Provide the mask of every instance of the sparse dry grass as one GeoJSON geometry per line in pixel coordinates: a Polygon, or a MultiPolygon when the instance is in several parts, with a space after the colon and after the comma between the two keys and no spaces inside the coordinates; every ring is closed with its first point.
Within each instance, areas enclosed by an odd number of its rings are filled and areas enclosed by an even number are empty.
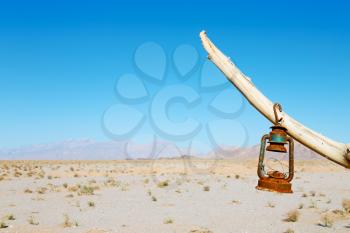
{"type": "Polygon", "coordinates": [[[85,185],[82,186],[81,185],[77,193],[79,196],[84,195],[93,195],[95,194],[95,190],[98,190],[99,188],[99,186],[85,185]]]}
{"type": "Polygon", "coordinates": [[[64,214],[63,216],[64,218],[63,227],[68,228],[75,226],[76,227],[79,225],[77,221],[72,221],[68,215],[69,214],[64,214]]]}
{"type": "Polygon", "coordinates": [[[0,222],[0,229],[7,228],[8,226],[5,222],[1,221],[0,222]]]}
{"type": "Polygon", "coordinates": [[[47,188],[45,187],[40,187],[35,191],[39,194],[45,194],[47,190],[47,188]]]}
{"type": "Polygon", "coordinates": [[[299,211],[295,210],[292,210],[288,212],[285,219],[283,219],[283,221],[288,222],[297,222],[299,218],[300,214],[299,211]]]}
{"type": "Polygon", "coordinates": [[[24,190],[24,193],[33,193],[33,191],[31,189],[27,188],[24,190]]]}
{"type": "Polygon", "coordinates": [[[7,214],[5,217],[6,220],[14,221],[16,219],[14,215],[12,214],[7,214]]]}
{"type": "Polygon", "coordinates": [[[275,204],[271,202],[268,202],[266,206],[270,208],[274,208],[275,206],[275,204]]]}
{"type": "Polygon", "coordinates": [[[203,189],[203,191],[207,191],[206,192],[210,191],[210,187],[208,186],[204,186],[203,189]]]}
{"type": "Polygon", "coordinates": [[[334,222],[334,218],[328,213],[326,213],[322,215],[321,218],[320,223],[319,221],[318,225],[324,227],[328,227],[328,228],[332,227],[334,222]]]}
{"type": "Polygon", "coordinates": [[[163,223],[166,224],[172,224],[173,222],[174,221],[170,218],[168,218],[164,220],[163,223]]]}
{"type": "Polygon", "coordinates": [[[169,185],[169,181],[167,180],[163,181],[162,181],[157,184],[157,187],[162,188],[167,187],[169,185]]]}
{"type": "Polygon", "coordinates": [[[344,210],[347,214],[350,214],[350,199],[343,199],[342,204],[342,206],[344,210]]]}
{"type": "Polygon", "coordinates": [[[95,207],[95,203],[92,201],[88,201],[88,206],[91,207],[95,207]]]}
{"type": "Polygon", "coordinates": [[[30,225],[39,225],[39,223],[33,215],[30,215],[27,220],[30,225]]]}
{"type": "Polygon", "coordinates": [[[317,203],[315,201],[311,200],[309,205],[308,208],[312,209],[317,208],[317,203]]]}

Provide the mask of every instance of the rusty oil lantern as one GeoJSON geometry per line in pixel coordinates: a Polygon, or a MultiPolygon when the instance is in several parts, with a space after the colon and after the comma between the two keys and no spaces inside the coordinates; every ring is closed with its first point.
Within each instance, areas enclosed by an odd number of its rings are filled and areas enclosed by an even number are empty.
{"type": "Polygon", "coordinates": [[[267,134],[262,137],[261,142],[260,152],[257,173],[259,177],[258,185],[256,187],[257,189],[262,190],[278,192],[283,193],[292,193],[291,184],[291,180],[293,179],[294,171],[294,142],[292,138],[287,135],[287,129],[279,124],[282,119],[283,118],[279,119],[277,115],[277,107],[281,113],[282,109],[281,104],[274,104],[275,125],[271,127],[271,133],[267,134]],[[289,170],[288,175],[282,172],[278,171],[270,171],[266,173],[264,169],[264,161],[265,151],[269,151],[281,153],[287,153],[287,149],[285,147],[286,144],[289,144],[289,170]],[[266,148],[266,141],[268,140],[269,145],[266,148]]]}

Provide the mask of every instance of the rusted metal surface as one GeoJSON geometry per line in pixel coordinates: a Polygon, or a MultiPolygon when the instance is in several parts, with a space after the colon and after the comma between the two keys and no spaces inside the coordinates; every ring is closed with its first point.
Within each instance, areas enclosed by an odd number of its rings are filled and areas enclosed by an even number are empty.
{"type": "Polygon", "coordinates": [[[259,158],[257,173],[259,177],[258,185],[255,187],[260,190],[277,192],[284,193],[292,193],[292,185],[290,182],[292,181],[294,174],[294,142],[292,138],[287,135],[287,129],[279,125],[279,121],[276,110],[277,108],[282,109],[279,104],[275,104],[274,107],[276,121],[276,125],[271,127],[272,131],[268,134],[264,135],[261,140],[261,144],[259,158]],[[289,170],[288,175],[282,172],[278,171],[269,171],[266,173],[264,169],[264,163],[265,151],[272,151],[282,153],[286,153],[287,149],[285,148],[285,144],[289,144],[289,170]],[[267,139],[269,144],[266,148],[267,139]]]}
{"type": "Polygon", "coordinates": [[[273,126],[271,127],[272,131],[269,134],[269,144],[266,149],[268,151],[278,152],[285,153],[287,152],[287,150],[284,146],[286,143],[287,145],[287,137],[288,139],[287,133],[287,129],[281,126],[273,126]]]}
{"type": "Polygon", "coordinates": [[[279,103],[275,103],[273,106],[274,113],[275,119],[275,125],[280,125],[280,121],[281,122],[283,118],[282,117],[280,118],[278,117],[277,110],[279,110],[279,112],[282,112],[282,107],[279,103]]]}
{"type": "Polygon", "coordinates": [[[292,184],[284,179],[268,178],[260,178],[256,187],[256,189],[266,191],[284,193],[293,193],[292,188],[292,184]]]}

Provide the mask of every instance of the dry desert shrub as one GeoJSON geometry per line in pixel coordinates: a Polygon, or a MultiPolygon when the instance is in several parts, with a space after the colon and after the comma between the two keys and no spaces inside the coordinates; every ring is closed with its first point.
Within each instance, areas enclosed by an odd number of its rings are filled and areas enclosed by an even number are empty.
{"type": "Polygon", "coordinates": [[[174,221],[170,218],[168,218],[164,220],[163,223],[166,224],[172,224],[173,222],[174,221]]]}
{"type": "Polygon", "coordinates": [[[204,186],[203,189],[203,191],[207,191],[206,192],[210,191],[210,187],[208,186],[204,186]]]}
{"type": "Polygon", "coordinates": [[[232,204],[241,204],[241,201],[237,200],[232,200],[232,204]]]}
{"type": "Polygon", "coordinates": [[[10,220],[11,221],[15,220],[15,218],[13,214],[7,214],[5,217],[6,220],[10,220]]]}
{"type": "Polygon", "coordinates": [[[70,227],[77,226],[79,225],[77,221],[72,221],[68,215],[66,214],[63,215],[64,218],[63,227],[67,228],[70,227]]]}
{"type": "Polygon", "coordinates": [[[267,207],[274,208],[275,206],[275,204],[271,202],[268,202],[267,205],[267,207]]]}
{"type": "Polygon", "coordinates": [[[5,228],[9,227],[8,226],[5,222],[1,221],[0,222],[0,229],[5,228]]]}
{"type": "Polygon", "coordinates": [[[81,186],[78,192],[78,194],[79,196],[84,195],[93,195],[95,194],[94,191],[99,189],[99,187],[97,186],[92,186],[84,185],[82,186],[81,186]]]}
{"type": "Polygon", "coordinates": [[[289,228],[287,230],[282,233],[294,233],[294,230],[293,230],[289,228]]]}
{"type": "Polygon", "coordinates": [[[332,218],[330,214],[326,213],[327,214],[322,215],[320,222],[318,224],[319,226],[326,227],[332,227],[333,223],[334,223],[334,219],[332,218]]]}
{"type": "Polygon", "coordinates": [[[47,190],[47,188],[45,187],[40,187],[35,191],[39,194],[45,194],[47,190]]]}
{"type": "Polygon", "coordinates": [[[120,186],[120,182],[117,181],[113,178],[108,178],[104,183],[105,186],[108,187],[116,187],[120,186]]]}
{"type": "Polygon", "coordinates": [[[30,217],[29,215],[28,222],[29,224],[34,225],[39,225],[39,223],[35,218],[35,217],[31,215],[30,217]]]}
{"type": "Polygon", "coordinates": [[[345,212],[348,214],[350,213],[350,199],[343,199],[342,204],[342,206],[345,212]]]}
{"type": "Polygon", "coordinates": [[[80,184],[76,184],[78,185],[70,186],[68,187],[68,191],[71,192],[77,192],[80,188],[80,184]]]}
{"type": "Polygon", "coordinates": [[[291,222],[297,222],[299,218],[300,213],[298,212],[300,211],[294,210],[290,211],[289,211],[286,216],[286,218],[282,221],[291,222]]]}
{"type": "Polygon", "coordinates": [[[315,208],[317,208],[317,203],[315,201],[311,201],[309,206],[308,207],[312,209],[315,208]]]}
{"type": "Polygon", "coordinates": [[[33,191],[31,189],[27,188],[24,190],[24,193],[33,193],[33,191]]]}
{"type": "Polygon", "coordinates": [[[163,181],[162,181],[157,184],[157,187],[162,188],[167,187],[169,185],[169,181],[167,180],[163,181]]]}
{"type": "Polygon", "coordinates": [[[88,206],[91,207],[95,207],[95,203],[92,201],[88,201],[88,206]]]}

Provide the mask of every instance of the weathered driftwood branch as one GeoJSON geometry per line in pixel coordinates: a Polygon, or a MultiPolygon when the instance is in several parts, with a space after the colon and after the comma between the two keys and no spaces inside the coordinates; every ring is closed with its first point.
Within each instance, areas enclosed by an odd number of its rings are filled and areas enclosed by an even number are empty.
{"type": "MultiPolygon", "coordinates": [[[[204,47],[208,53],[208,57],[223,73],[228,79],[245,97],[250,103],[254,107],[271,122],[275,122],[275,118],[273,108],[273,103],[260,92],[254,85],[248,77],[247,77],[211,42],[204,31],[199,34],[204,47]]],[[[281,112],[278,116],[282,117],[281,125],[287,128],[289,135],[307,147],[334,162],[347,168],[350,168],[350,144],[346,144],[334,141],[320,134],[309,129],[289,116],[285,112],[281,112]]]]}

